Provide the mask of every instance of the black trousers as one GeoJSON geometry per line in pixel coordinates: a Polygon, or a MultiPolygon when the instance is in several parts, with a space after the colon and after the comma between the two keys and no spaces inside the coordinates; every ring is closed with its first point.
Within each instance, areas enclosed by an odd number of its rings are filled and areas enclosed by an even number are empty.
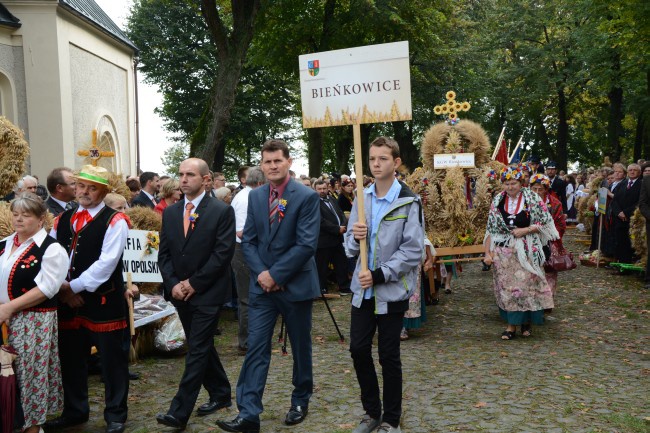
{"type": "MultiPolygon", "coordinates": [[[[649,251],[650,253],[650,222],[646,221],[646,237],[647,251],[649,251]]],[[[647,260],[646,267],[645,280],[646,284],[650,283],[650,260],[647,260]]]]}
{"type": "Polygon", "coordinates": [[[188,351],[185,358],[185,368],[177,393],[171,403],[168,413],[186,424],[193,410],[202,384],[206,388],[211,401],[218,401],[231,400],[231,387],[214,345],[214,329],[217,323],[219,306],[194,306],[185,302],[175,303],[188,343],[188,351]]]}
{"type": "Polygon", "coordinates": [[[84,328],[76,330],[59,330],[59,345],[64,395],[64,408],[61,416],[75,418],[87,418],[89,414],[88,391],[88,360],[92,344],[96,345],[100,357],[102,374],[105,388],[105,401],[104,418],[106,422],[126,422],[128,412],[127,401],[129,384],[128,371],[128,360],[130,337],[128,328],[107,332],[94,332],[84,328]]]}
{"type": "Polygon", "coordinates": [[[350,350],[361,391],[361,398],[363,407],[366,413],[373,418],[378,419],[382,413],[382,407],[379,392],[378,380],[372,356],[372,342],[376,329],[378,332],[378,346],[379,362],[382,368],[383,384],[384,421],[395,427],[399,426],[402,408],[402,369],[400,353],[400,334],[402,327],[404,312],[377,315],[374,313],[375,305],[374,299],[363,300],[360,308],[351,307],[350,343],[350,350]]]}
{"type": "Polygon", "coordinates": [[[614,217],[613,232],[613,236],[615,240],[614,247],[615,257],[619,263],[632,263],[633,261],[634,251],[632,247],[629,230],[630,230],[630,221],[622,221],[616,216],[614,217]]]}
{"type": "Polygon", "coordinates": [[[349,289],[350,285],[350,282],[348,278],[348,268],[347,259],[342,243],[335,246],[324,248],[318,248],[315,257],[321,291],[325,291],[327,287],[328,266],[330,262],[333,263],[337,282],[339,289],[349,289]]]}

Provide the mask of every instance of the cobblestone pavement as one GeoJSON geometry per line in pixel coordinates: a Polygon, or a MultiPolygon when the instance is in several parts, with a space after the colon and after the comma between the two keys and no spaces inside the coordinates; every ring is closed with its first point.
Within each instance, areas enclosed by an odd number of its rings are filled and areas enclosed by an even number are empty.
{"type": "MultiPolygon", "coordinates": [[[[650,432],[650,296],[639,276],[612,276],[612,271],[579,266],[576,270],[560,274],[556,308],[544,327],[533,327],[533,337],[501,342],[499,335],[504,328],[494,303],[491,272],[481,272],[479,264],[465,265],[451,295],[441,294],[440,305],[427,307],[428,321],[420,330],[411,332],[411,338],[402,344],[404,391],[402,430],[407,433],[444,432],[546,432],[550,433],[611,432],[650,432]]],[[[350,432],[362,416],[358,386],[346,343],[340,343],[324,305],[318,301],[314,306],[314,356],[315,390],[306,422],[289,428],[281,423],[290,404],[292,356],[281,356],[279,343],[275,344],[268,382],[264,397],[265,411],[262,415],[262,432],[350,432]]],[[[166,411],[175,392],[183,369],[183,358],[149,357],[130,367],[143,377],[131,383],[129,402],[130,409],[127,432],[173,432],[156,424],[155,413],[166,411]]],[[[234,389],[243,357],[237,355],[236,323],[230,313],[226,313],[221,325],[224,332],[215,341],[234,389]]],[[[95,375],[91,381],[91,420],[70,432],[102,432],[105,426],[102,415],[103,387],[95,375]]],[[[234,406],[203,418],[192,416],[186,432],[220,431],[215,425],[216,419],[232,419],[237,413],[234,406]]],[[[329,301],[347,340],[349,332],[349,301],[349,297],[329,301]]],[[[197,406],[208,397],[203,390],[197,406]]],[[[580,248],[575,244],[567,243],[575,251],[580,248]]]]}

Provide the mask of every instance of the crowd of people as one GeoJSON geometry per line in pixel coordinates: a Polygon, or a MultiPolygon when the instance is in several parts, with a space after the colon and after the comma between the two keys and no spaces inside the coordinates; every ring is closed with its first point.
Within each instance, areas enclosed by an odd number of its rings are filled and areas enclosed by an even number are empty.
{"type": "MultiPolygon", "coordinates": [[[[105,390],[104,413],[107,433],[120,433],[126,429],[129,386],[127,304],[138,290],[124,285],[121,259],[131,223],[123,211],[139,205],[161,214],[159,265],[163,281],[161,292],[175,306],[188,343],[183,376],[167,411],[155,415],[158,423],[180,429],[185,428],[194,410],[202,386],[210,398],[195,410],[200,417],[231,406],[233,387],[214,345],[220,310],[236,298],[238,324],[237,349],[244,358],[234,389],[239,413],[234,419],[216,422],[223,431],[259,433],[262,398],[270,366],[272,334],[278,317],[282,316],[292,348],[294,386],[284,424],[295,425],[306,419],[313,390],[311,321],[313,301],[332,294],[350,296],[350,353],[360,389],[364,415],[353,433],[400,433],[402,374],[399,344],[426,320],[425,298],[429,295],[428,272],[434,265],[435,247],[425,235],[422,201],[396,174],[401,162],[398,142],[381,136],[369,145],[369,167],[373,177],[363,177],[363,201],[357,195],[357,181],[349,176],[295,177],[287,143],[271,139],[262,146],[259,167],[242,167],[237,173],[238,185],[228,186],[223,172],[211,172],[205,161],[191,157],[180,164],[177,179],[148,172],[124,180],[133,197],[130,201],[111,190],[107,169],[85,165],[78,173],[66,167],[54,169],[47,178],[45,194],[34,176],[24,176],[9,197],[14,233],[0,242],[0,321],[10,326],[9,341],[19,352],[17,367],[22,427],[28,433],[83,424],[89,419],[88,367],[91,345],[97,348],[105,390]],[[375,333],[384,389],[381,395],[372,352],[375,333]],[[47,211],[57,217],[49,234],[44,229],[47,211]]],[[[623,262],[635,260],[629,240],[629,221],[637,205],[650,222],[650,176],[641,181],[641,174],[650,174],[650,164],[615,165],[610,169],[565,175],[549,160],[544,170],[538,157],[527,163],[506,167],[497,174],[503,188],[494,188],[485,237],[484,266],[493,268],[495,301],[506,324],[501,340],[532,336],[532,325],[541,325],[553,308],[559,269],[548,264],[567,254],[561,241],[568,224],[577,222],[576,203],[600,177],[609,194],[602,250],[623,262]]],[[[440,285],[450,283],[443,266],[440,285]]]]}

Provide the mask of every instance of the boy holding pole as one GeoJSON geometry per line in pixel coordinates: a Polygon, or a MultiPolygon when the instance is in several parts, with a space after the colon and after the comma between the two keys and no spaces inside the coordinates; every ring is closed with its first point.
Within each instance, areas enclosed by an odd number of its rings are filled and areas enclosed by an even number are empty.
{"type": "MultiPolygon", "coordinates": [[[[424,233],[421,203],[419,197],[394,177],[395,171],[401,163],[398,143],[391,138],[379,137],[369,145],[369,166],[375,182],[358,197],[353,206],[345,239],[346,245],[351,253],[360,256],[352,279],[351,288],[353,295],[351,311],[350,350],[361,391],[361,399],[365,415],[353,433],[369,433],[376,430],[383,433],[401,433],[400,426],[402,391],[402,372],[400,354],[400,335],[404,313],[408,308],[408,301],[418,283],[417,278],[424,245],[424,233]],[[376,329],[378,333],[378,351],[383,377],[383,416],[378,381],[371,352],[373,339],[376,329]]],[[[362,174],[357,170],[357,178],[362,174]]]]}

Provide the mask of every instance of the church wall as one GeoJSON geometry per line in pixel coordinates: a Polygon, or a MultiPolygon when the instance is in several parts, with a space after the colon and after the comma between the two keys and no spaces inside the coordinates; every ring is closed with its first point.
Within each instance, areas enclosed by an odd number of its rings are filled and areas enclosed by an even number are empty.
{"type": "MultiPolygon", "coordinates": [[[[91,130],[102,125],[109,125],[113,130],[114,140],[120,157],[115,166],[127,175],[135,172],[136,157],[135,108],[135,87],[133,79],[133,49],[117,41],[84,20],[59,6],[54,0],[42,1],[6,0],[2,3],[21,21],[22,26],[11,35],[12,40],[22,41],[22,60],[16,59],[23,67],[26,118],[24,124],[29,126],[29,141],[31,149],[31,172],[44,179],[51,169],[58,166],[68,166],[77,170],[85,161],[76,154],[78,150],[87,149],[91,142],[91,130]]],[[[0,34],[0,49],[7,38],[0,34]]]]}
{"type": "Polygon", "coordinates": [[[69,58],[70,100],[72,119],[73,141],[75,145],[74,165],[79,168],[86,159],[76,155],[76,151],[87,149],[91,142],[91,130],[99,127],[98,134],[102,135],[108,125],[116,145],[117,159],[99,164],[124,174],[135,173],[136,148],[135,125],[135,90],[133,78],[133,51],[67,13],[60,13],[59,18],[61,30],[68,42],[66,49],[69,58]]]}
{"type": "Polygon", "coordinates": [[[13,46],[4,44],[0,39],[0,73],[6,76],[11,93],[10,97],[11,101],[7,100],[5,94],[6,90],[2,88],[3,100],[3,105],[11,103],[11,107],[3,107],[3,115],[24,131],[26,139],[29,140],[27,111],[23,49],[21,46],[13,46]]]}
{"type": "MultiPolygon", "coordinates": [[[[114,125],[114,131],[108,131],[112,134],[118,134],[113,138],[120,156],[120,161],[104,161],[101,165],[109,169],[124,173],[130,174],[128,152],[129,135],[128,100],[128,71],[121,68],[97,56],[71,44],[70,49],[70,65],[72,88],[73,137],[77,148],[87,148],[91,141],[91,131],[99,126],[98,123],[103,116],[109,117],[114,125]]],[[[84,162],[84,157],[77,157],[76,166],[81,166],[84,162]]],[[[106,131],[98,130],[100,136],[106,131]]]]}

